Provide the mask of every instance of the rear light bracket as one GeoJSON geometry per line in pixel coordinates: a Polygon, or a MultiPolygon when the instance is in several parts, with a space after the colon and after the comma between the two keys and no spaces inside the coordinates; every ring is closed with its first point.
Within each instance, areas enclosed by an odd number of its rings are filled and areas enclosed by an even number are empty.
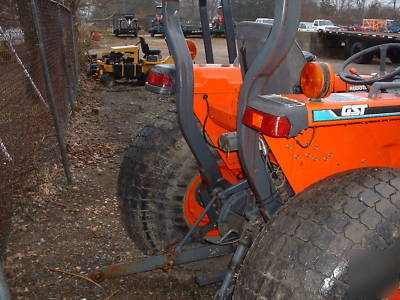
{"type": "Polygon", "coordinates": [[[279,95],[260,95],[251,99],[250,100],[248,106],[262,112],[279,117],[287,117],[291,124],[291,129],[288,137],[292,137],[296,136],[304,130],[309,127],[308,112],[305,104],[279,95]]]}
{"type": "Polygon", "coordinates": [[[229,133],[222,134],[219,138],[219,143],[220,149],[227,153],[235,151],[238,151],[238,147],[237,132],[227,132],[229,133]]]}

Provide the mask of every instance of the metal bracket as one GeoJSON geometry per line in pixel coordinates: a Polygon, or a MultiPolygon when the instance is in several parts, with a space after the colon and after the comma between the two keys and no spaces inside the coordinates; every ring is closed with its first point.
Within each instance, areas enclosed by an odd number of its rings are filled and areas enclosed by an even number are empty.
{"type": "Polygon", "coordinates": [[[196,283],[200,286],[204,286],[212,284],[223,281],[229,270],[227,269],[223,269],[215,271],[214,272],[200,273],[196,275],[196,283]]]}

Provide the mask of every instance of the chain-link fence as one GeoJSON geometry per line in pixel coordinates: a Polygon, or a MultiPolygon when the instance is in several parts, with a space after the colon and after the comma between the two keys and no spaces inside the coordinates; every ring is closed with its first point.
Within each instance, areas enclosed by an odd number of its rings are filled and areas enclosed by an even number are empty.
{"type": "Polygon", "coordinates": [[[68,180],[70,180],[67,157],[65,152],[64,137],[69,116],[72,110],[78,87],[78,69],[75,44],[75,33],[73,17],[68,9],[54,1],[46,0],[0,0],[0,188],[0,257],[9,231],[9,224],[15,198],[26,188],[33,171],[38,169],[44,163],[58,158],[53,153],[61,153],[62,158],[68,180]]]}

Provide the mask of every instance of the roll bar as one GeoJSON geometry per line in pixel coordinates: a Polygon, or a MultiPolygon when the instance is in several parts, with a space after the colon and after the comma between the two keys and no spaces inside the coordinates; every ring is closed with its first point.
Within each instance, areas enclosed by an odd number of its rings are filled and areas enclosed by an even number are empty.
{"type": "MultiPolygon", "coordinates": [[[[293,45],[298,26],[300,15],[300,5],[298,0],[276,0],[274,26],[268,39],[245,75],[240,96],[238,116],[238,133],[239,153],[243,168],[259,202],[261,208],[265,208],[272,214],[280,205],[279,199],[275,198],[276,191],[259,150],[259,134],[242,124],[243,115],[250,98],[259,95],[271,76],[279,67],[286,57],[293,45]]],[[[162,0],[167,41],[172,55],[175,61],[176,75],[175,85],[176,89],[178,120],[184,137],[198,163],[203,179],[211,190],[225,182],[222,176],[216,160],[199,130],[193,109],[194,93],[194,84],[193,63],[179,22],[179,0],[162,0]]],[[[234,32],[234,27],[229,0],[222,0],[226,29],[229,57],[231,63],[236,57],[236,50],[234,32]]],[[[202,24],[204,30],[208,17],[206,13],[206,1],[199,0],[200,10],[202,10],[202,24]]],[[[206,51],[212,51],[209,29],[204,31],[206,35],[205,43],[206,51]]],[[[208,60],[212,61],[211,52],[209,52],[208,60]]]]}
{"type": "Polygon", "coordinates": [[[300,5],[298,0],[276,0],[275,9],[274,23],[271,34],[245,75],[240,96],[238,114],[238,134],[239,154],[242,165],[258,201],[267,205],[268,213],[272,213],[278,209],[280,205],[279,197],[276,197],[276,189],[259,150],[259,133],[242,124],[243,115],[250,99],[261,94],[262,89],[268,84],[269,79],[282,63],[286,57],[293,45],[298,28],[300,16],[300,5]]]}
{"type": "MultiPolygon", "coordinates": [[[[223,11],[224,19],[225,32],[227,41],[228,55],[229,59],[229,63],[233,63],[237,57],[237,53],[235,31],[232,12],[230,0],[222,0],[221,2],[223,11]]],[[[210,64],[214,63],[213,51],[209,21],[208,15],[207,0],[199,0],[199,7],[203,36],[204,45],[206,57],[206,62],[210,64]]]]}
{"type": "Polygon", "coordinates": [[[197,125],[197,121],[194,114],[193,100],[194,94],[194,84],[193,63],[180,25],[179,16],[179,0],[162,0],[166,35],[170,50],[175,62],[175,69],[176,73],[175,84],[176,100],[179,125],[183,135],[195,158],[199,166],[200,171],[204,180],[210,189],[214,188],[225,182],[213,154],[206,143],[197,125]]]}

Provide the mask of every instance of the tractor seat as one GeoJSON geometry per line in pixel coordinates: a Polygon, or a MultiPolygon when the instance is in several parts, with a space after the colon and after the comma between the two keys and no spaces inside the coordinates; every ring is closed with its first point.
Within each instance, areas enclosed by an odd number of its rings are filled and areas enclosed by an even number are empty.
{"type": "MultiPolygon", "coordinates": [[[[269,79],[268,84],[262,91],[263,94],[295,94],[300,92],[300,75],[303,68],[307,61],[313,61],[315,58],[311,53],[303,53],[297,43],[295,43],[286,58],[279,67],[269,79]]],[[[268,43],[268,38],[272,30],[272,26],[267,24],[251,22],[240,22],[237,27],[237,35],[239,55],[239,61],[244,75],[250,67],[261,49],[265,43],[268,43]]]]}
{"type": "Polygon", "coordinates": [[[142,51],[145,55],[145,56],[154,55],[160,55],[161,51],[158,49],[150,49],[148,45],[143,37],[139,37],[142,51]]]}
{"type": "Polygon", "coordinates": [[[116,59],[119,59],[123,57],[123,53],[121,52],[116,52],[112,51],[113,52],[110,52],[108,56],[105,57],[116,59]]]}

